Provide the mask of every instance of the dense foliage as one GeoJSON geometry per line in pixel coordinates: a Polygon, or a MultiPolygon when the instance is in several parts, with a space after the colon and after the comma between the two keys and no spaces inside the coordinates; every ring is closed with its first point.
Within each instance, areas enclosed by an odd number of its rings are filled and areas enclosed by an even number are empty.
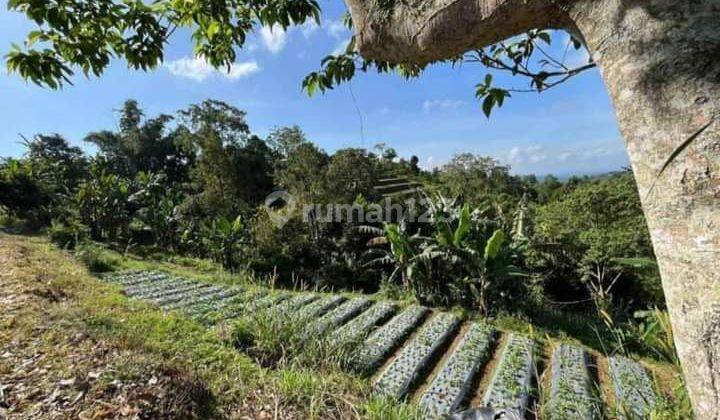
{"type": "Polygon", "coordinates": [[[372,150],[342,149],[329,154],[307,139],[299,127],[279,127],[263,139],[252,133],[243,111],[220,101],[209,100],[173,114],[147,118],[136,101],[126,101],[117,130],[89,133],[85,138],[98,152],[90,156],[57,135],[39,135],[26,141],[27,153],[21,158],[7,158],[0,165],[0,205],[7,220],[22,220],[32,228],[46,228],[59,245],[70,248],[88,240],[101,241],[121,251],[150,255],[182,254],[214,260],[229,270],[246,271],[290,284],[307,284],[322,288],[377,290],[413,298],[431,305],[458,305],[484,313],[520,311],[530,306],[575,302],[570,308],[594,308],[612,315],[663,303],[648,234],[631,172],[625,171],[594,178],[572,178],[563,182],[553,177],[518,176],[492,158],[467,154],[458,155],[445,165],[428,172],[419,168],[417,158],[404,159],[384,143],[372,150]]]}

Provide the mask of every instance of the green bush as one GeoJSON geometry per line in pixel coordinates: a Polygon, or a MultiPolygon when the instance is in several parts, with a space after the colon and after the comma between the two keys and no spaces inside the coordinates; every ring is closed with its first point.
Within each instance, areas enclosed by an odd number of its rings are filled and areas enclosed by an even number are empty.
{"type": "Polygon", "coordinates": [[[233,346],[241,351],[245,351],[252,348],[255,344],[256,339],[252,326],[247,319],[241,319],[234,323],[230,339],[233,346]]]}
{"type": "Polygon", "coordinates": [[[362,230],[380,235],[369,242],[382,247],[370,249],[369,254],[376,256],[367,264],[389,267],[388,281],[400,282],[404,289],[412,291],[422,304],[453,306],[459,305],[476,310],[484,314],[493,311],[514,298],[526,297],[524,272],[518,268],[520,250],[498,222],[486,218],[481,210],[471,208],[468,203],[461,204],[458,199],[449,200],[440,195],[437,199],[427,199],[429,223],[415,226],[402,220],[396,224],[386,223],[382,229],[366,226],[362,230]]]}
{"type": "Polygon", "coordinates": [[[99,273],[114,271],[120,264],[119,259],[109,254],[101,247],[91,242],[87,241],[77,245],[75,252],[76,257],[92,272],[99,273]]]}
{"type": "Polygon", "coordinates": [[[547,290],[561,300],[576,300],[588,297],[593,298],[599,310],[607,311],[613,302],[629,304],[637,308],[663,304],[658,271],[655,267],[652,245],[632,173],[628,171],[580,184],[571,191],[544,205],[535,208],[532,234],[526,260],[532,270],[544,274],[547,290]]]}
{"type": "Polygon", "coordinates": [[[62,248],[74,250],[78,244],[89,238],[89,228],[83,224],[76,220],[69,220],[64,223],[57,220],[53,220],[48,231],[51,241],[62,248]]]}
{"type": "Polygon", "coordinates": [[[247,230],[241,215],[232,220],[223,217],[213,220],[203,226],[201,236],[202,243],[213,260],[221,264],[226,269],[232,271],[237,271],[244,259],[243,252],[247,246],[248,236],[247,230]]]}

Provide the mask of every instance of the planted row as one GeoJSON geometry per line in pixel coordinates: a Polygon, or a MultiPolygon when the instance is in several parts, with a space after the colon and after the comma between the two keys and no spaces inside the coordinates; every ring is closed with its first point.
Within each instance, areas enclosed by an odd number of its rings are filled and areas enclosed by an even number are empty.
{"type": "Polygon", "coordinates": [[[151,293],[171,289],[182,286],[186,284],[191,284],[195,283],[186,280],[182,281],[178,279],[168,277],[164,279],[158,280],[148,284],[142,284],[128,287],[124,287],[124,293],[129,296],[142,298],[151,293]]]}
{"type": "MultiPolygon", "coordinates": [[[[207,325],[213,325],[223,321],[239,317],[248,313],[252,313],[257,310],[271,304],[272,301],[278,299],[278,295],[268,295],[268,292],[264,290],[243,293],[240,297],[234,297],[220,307],[209,311],[203,311],[201,306],[198,306],[198,310],[188,312],[192,315],[197,314],[197,320],[207,325]]],[[[214,304],[207,303],[203,305],[209,306],[214,304]]]]}
{"type": "Polygon", "coordinates": [[[209,293],[198,294],[170,304],[162,305],[163,309],[168,311],[183,308],[191,307],[201,303],[221,301],[232,297],[242,292],[242,288],[227,288],[225,289],[219,289],[209,293]]]}
{"type": "Polygon", "coordinates": [[[195,282],[189,282],[185,283],[181,283],[159,289],[151,289],[131,296],[147,300],[154,299],[158,299],[169,296],[187,292],[203,287],[207,287],[207,285],[195,282]]]}
{"type": "Polygon", "coordinates": [[[322,335],[331,328],[342,324],[366,308],[371,304],[370,300],[364,297],[360,297],[348,301],[326,314],[310,325],[307,331],[308,335],[316,334],[317,335],[322,335]]]}
{"type": "Polygon", "coordinates": [[[344,325],[333,333],[331,338],[335,344],[340,344],[351,343],[361,339],[370,333],[371,329],[392,315],[396,311],[397,307],[395,304],[383,301],[377,303],[354,319],[344,325]]]}
{"type": "Polygon", "coordinates": [[[120,283],[124,281],[138,276],[142,274],[142,272],[138,270],[128,270],[120,272],[113,272],[100,275],[102,279],[106,281],[116,283],[120,283]]]}
{"type": "Polygon", "coordinates": [[[427,308],[419,306],[411,306],[393,318],[386,324],[371,334],[359,348],[354,356],[353,366],[357,371],[368,373],[380,366],[390,353],[399,346],[402,342],[422,320],[429,311],[427,308]]]}
{"type": "Polygon", "coordinates": [[[457,411],[472,389],[473,380],[479,370],[489,359],[492,353],[492,349],[496,334],[494,329],[483,323],[473,323],[467,331],[454,351],[421,398],[420,404],[428,416],[432,418],[438,418],[448,415],[457,411]]]}
{"type": "Polygon", "coordinates": [[[596,418],[599,414],[599,400],[594,397],[593,388],[588,368],[589,362],[588,354],[581,348],[565,344],[559,344],[553,353],[551,366],[552,370],[551,391],[550,398],[545,416],[550,419],[572,419],[583,420],[596,418]]]}
{"type": "Polygon", "coordinates": [[[217,286],[212,286],[208,284],[198,283],[197,286],[188,291],[173,294],[153,299],[147,299],[151,302],[164,308],[165,307],[184,300],[198,296],[201,296],[222,291],[223,289],[217,286]]]}
{"type": "Polygon", "coordinates": [[[334,295],[322,298],[303,307],[297,312],[297,316],[302,319],[311,319],[320,315],[337,306],[345,300],[344,296],[334,295]]]}
{"type": "Polygon", "coordinates": [[[415,381],[444,344],[452,337],[460,322],[457,317],[449,313],[439,313],[420,329],[415,337],[401,351],[397,357],[381,374],[374,386],[375,392],[381,395],[389,396],[400,399],[406,395],[415,381]]]}
{"type": "Polygon", "coordinates": [[[244,290],[240,290],[240,292],[227,298],[213,301],[199,303],[190,308],[189,308],[184,311],[186,315],[197,318],[202,317],[208,314],[217,314],[231,305],[241,304],[245,304],[257,296],[257,292],[244,290]]]}
{"type": "Polygon", "coordinates": [[[284,300],[275,306],[272,306],[268,309],[277,313],[283,313],[289,315],[293,312],[319,299],[319,295],[309,294],[300,294],[284,300]]]}
{"type": "Polygon", "coordinates": [[[507,418],[524,418],[528,405],[531,393],[532,380],[535,372],[534,361],[534,343],[532,339],[516,334],[511,334],[501,356],[501,360],[483,400],[484,406],[505,410],[507,418]]]}
{"type": "Polygon", "coordinates": [[[645,369],[640,363],[627,358],[618,356],[608,358],[611,377],[617,406],[619,411],[618,416],[624,418],[646,418],[656,405],[656,396],[653,389],[651,380],[645,369]]]}
{"type": "Polygon", "coordinates": [[[139,284],[148,283],[165,278],[168,276],[166,273],[158,272],[141,272],[141,273],[126,275],[120,275],[116,277],[109,276],[111,282],[117,283],[125,287],[131,286],[139,284]]]}

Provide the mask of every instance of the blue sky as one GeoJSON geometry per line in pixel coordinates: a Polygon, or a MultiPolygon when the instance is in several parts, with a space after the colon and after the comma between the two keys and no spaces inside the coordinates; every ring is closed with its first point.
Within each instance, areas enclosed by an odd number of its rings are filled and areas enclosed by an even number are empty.
{"type": "MultiPolygon", "coordinates": [[[[428,69],[421,78],[407,81],[395,75],[361,74],[350,84],[311,98],[301,91],[300,84],[305,74],[317,69],[321,58],[344,45],[350,35],[339,22],[345,8],[340,0],[321,2],[324,14],[321,26],[309,25],[292,29],[288,32],[264,30],[252,36],[229,74],[216,71],[192,57],[192,47],[187,33],[177,33],[168,47],[164,65],[148,73],[128,70],[122,61],[113,62],[103,77],[87,79],[80,75],[74,79],[75,85],[52,91],[28,84],[15,75],[0,71],[0,156],[17,156],[23,153],[19,135],[56,132],[91,151],[81,140],[90,131],[117,128],[117,110],[128,97],[138,100],[149,116],[172,112],[208,98],[219,99],[245,110],[252,130],[262,136],[277,126],[298,124],[310,139],[329,152],[345,147],[370,147],[383,141],[404,156],[417,155],[422,165],[429,168],[447,162],[455,153],[470,152],[492,156],[511,166],[514,172],[543,174],[596,173],[627,166],[627,158],[610,102],[597,70],[586,72],[559,87],[542,94],[517,94],[488,119],[482,114],[479,103],[474,97],[474,86],[486,74],[479,65],[465,64],[461,66],[435,65],[428,69]]],[[[32,28],[22,15],[4,9],[0,10],[0,51],[3,55],[32,28]]],[[[498,75],[497,80],[523,87],[525,82],[498,75]]],[[[579,63],[586,59],[585,53],[574,53],[569,59],[579,63]]],[[[554,44],[561,48],[566,37],[559,33],[554,44]]]]}

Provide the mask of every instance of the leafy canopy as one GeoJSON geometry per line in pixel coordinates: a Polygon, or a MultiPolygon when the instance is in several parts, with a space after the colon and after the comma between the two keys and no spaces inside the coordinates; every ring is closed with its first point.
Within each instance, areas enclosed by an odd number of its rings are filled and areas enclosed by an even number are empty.
{"type": "MultiPolygon", "coordinates": [[[[155,0],[151,2],[99,0],[90,2],[81,0],[9,0],[7,8],[24,14],[38,26],[27,35],[23,46],[15,45],[6,57],[8,69],[37,84],[55,89],[70,83],[77,67],[86,75],[100,76],[113,58],[125,59],[130,68],[146,70],[154,68],[163,61],[165,44],[179,27],[191,30],[195,54],[215,67],[229,67],[236,59],[236,50],[243,47],[247,37],[258,25],[287,27],[302,24],[309,20],[320,22],[320,7],[316,0],[155,0]]],[[[565,51],[559,58],[550,53],[551,35],[548,31],[533,30],[486,48],[475,50],[448,60],[451,64],[478,63],[490,70],[512,74],[530,80],[527,88],[497,86],[488,72],[476,86],[476,95],[482,102],[482,111],[489,117],[493,109],[502,105],[514,92],[540,92],[558,85],[578,74],[596,66],[592,61],[575,66],[568,64],[567,52],[570,47],[578,49],[583,45],[573,37],[565,47],[565,51]]],[[[393,71],[406,78],[420,76],[424,67],[408,63],[392,63],[364,59],[355,51],[353,38],[343,53],[325,56],[320,69],[307,75],[301,84],[309,95],[325,91],[352,79],[358,71],[365,72],[374,69],[381,73],[393,71]]],[[[347,13],[343,22],[352,29],[352,20],[347,13]]]]}
{"type": "Polygon", "coordinates": [[[113,57],[124,58],[131,68],[146,70],[156,67],[163,60],[165,44],[177,28],[191,29],[195,53],[215,67],[230,66],[236,59],[235,49],[243,46],[249,33],[257,25],[279,25],[284,28],[294,24],[301,24],[311,18],[319,23],[320,9],[315,0],[205,0],[201,1],[179,0],[156,0],[152,2],[99,0],[94,1],[74,0],[41,1],[37,0],[9,0],[8,9],[23,13],[39,27],[28,34],[22,47],[16,45],[6,57],[8,69],[37,84],[56,89],[67,83],[72,84],[73,67],[78,67],[86,75],[101,75],[113,57]]]}

